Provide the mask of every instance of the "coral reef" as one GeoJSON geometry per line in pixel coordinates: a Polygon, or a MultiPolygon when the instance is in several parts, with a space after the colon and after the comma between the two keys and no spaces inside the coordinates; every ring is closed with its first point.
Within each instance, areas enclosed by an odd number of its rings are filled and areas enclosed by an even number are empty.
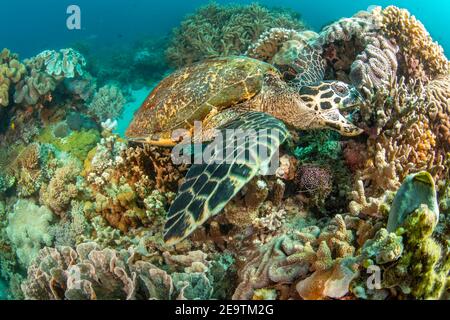
{"type": "Polygon", "coordinates": [[[49,234],[48,230],[51,222],[54,217],[53,213],[47,207],[40,207],[28,200],[19,199],[14,206],[13,211],[8,214],[8,225],[6,228],[7,235],[10,240],[20,262],[24,267],[28,267],[37,255],[40,249],[45,246],[50,246],[53,240],[49,234]]]}
{"type": "Polygon", "coordinates": [[[266,31],[272,28],[280,28],[293,29],[299,31],[303,30],[304,26],[296,13],[284,10],[270,10],[255,4],[247,6],[232,5],[228,6],[222,6],[213,3],[199,9],[196,13],[184,19],[179,28],[175,29],[169,46],[166,52],[169,64],[179,67],[208,58],[220,56],[238,55],[242,54],[266,31]]]}
{"type": "Polygon", "coordinates": [[[19,82],[25,74],[26,70],[25,66],[19,61],[17,55],[11,54],[9,50],[4,49],[0,54],[0,106],[5,107],[9,105],[10,101],[10,91],[11,86],[19,82]]]}
{"type": "Polygon", "coordinates": [[[115,119],[119,117],[122,113],[123,107],[126,101],[121,91],[118,87],[114,86],[107,85],[99,89],[95,94],[92,101],[88,107],[89,113],[96,117],[100,121],[105,121],[109,119],[115,119]]]}
{"type": "Polygon", "coordinates": [[[209,4],[185,19],[170,38],[144,38],[131,46],[120,46],[103,55],[91,52],[81,42],[76,49],[48,50],[23,61],[6,49],[0,53],[0,281],[1,298],[59,300],[226,299],[334,300],[371,299],[449,299],[450,250],[450,78],[448,61],[438,43],[434,42],[422,24],[404,9],[375,7],[329,24],[319,34],[306,29],[296,13],[282,9],[267,9],[256,4],[248,6],[209,4]],[[170,65],[177,68],[210,57],[241,54],[270,63],[280,71],[284,81],[297,90],[306,84],[326,80],[339,80],[357,87],[363,101],[351,110],[339,110],[366,133],[357,137],[343,137],[331,130],[291,131],[291,140],[279,148],[279,165],[274,175],[257,175],[225,206],[222,213],[212,217],[186,239],[170,247],[164,240],[164,226],[169,209],[189,167],[172,163],[171,149],[128,141],[115,133],[131,89],[151,85],[162,77],[170,65]],[[372,272],[381,271],[379,279],[372,272]]]}
{"type": "Polygon", "coordinates": [[[444,54],[443,49],[440,45],[433,41],[430,35],[421,22],[419,21],[406,10],[398,8],[394,6],[390,6],[381,11],[382,19],[382,29],[385,35],[391,39],[395,39],[396,43],[400,46],[400,50],[405,64],[404,70],[406,75],[414,79],[419,79],[424,81],[433,79],[441,75],[448,75],[449,69],[449,63],[444,54]]]}
{"type": "Polygon", "coordinates": [[[37,259],[28,271],[28,279],[21,286],[27,299],[53,300],[65,299],[70,300],[105,300],[122,299],[126,300],[145,299],[182,299],[208,299],[213,297],[214,292],[214,264],[219,264],[221,261],[213,262],[208,261],[202,252],[191,252],[187,255],[181,256],[174,256],[166,255],[166,266],[170,268],[168,272],[140,258],[132,249],[118,251],[106,248],[102,249],[95,243],[89,242],[78,245],[75,250],[71,247],[51,248],[45,248],[41,250],[37,259]]]}

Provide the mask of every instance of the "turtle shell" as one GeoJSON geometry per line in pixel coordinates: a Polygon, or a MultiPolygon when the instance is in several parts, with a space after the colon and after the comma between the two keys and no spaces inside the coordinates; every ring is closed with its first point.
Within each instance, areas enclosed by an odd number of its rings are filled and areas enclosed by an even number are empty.
{"type": "Polygon", "coordinates": [[[246,57],[223,57],[209,60],[188,66],[177,71],[164,79],[150,94],[135,115],[126,132],[127,137],[131,139],[135,138],[139,139],[147,137],[155,133],[167,132],[177,129],[190,127],[196,121],[201,121],[214,109],[220,111],[251,99],[261,91],[265,73],[278,71],[270,64],[246,57]]]}

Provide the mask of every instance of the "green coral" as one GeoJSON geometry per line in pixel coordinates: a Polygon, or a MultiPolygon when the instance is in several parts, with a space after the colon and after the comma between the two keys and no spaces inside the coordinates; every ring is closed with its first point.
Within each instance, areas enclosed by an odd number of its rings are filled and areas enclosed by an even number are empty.
{"type": "Polygon", "coordinates": [[[93,129],[89,130],[74,131],[69,135],[67,137],[61,138],[56,137],[53,132],[53,127],[47,127],[43,131],[38,138],[38,141],[42,143],[46,143],[50,144],[54,146],[60,151],[68,153],[80,160],[83,161],[87,158],[88,153],[94,148],[100,140],[100,133],[96,130],[93,129]]]}
{"type": "Polygon", "coordinates": [[[450,264],[449,245],[442,247],[432,236],[435,226],[435,214],[425,205],[421,205],[417,210],[406,219],[404,225],[397,230],[397,234],[402,235],[404,240],[404,253],[398,262],[386,270],[384,277],[384,285],[388,287],[399,286],[405,294],[409,294],[418,299],[439,299],[443,294],[446,288],[448,275],[450,271],[450,264]]]}
{"type": "Polygon", "coordinates": [[[166,209],[168,205],[174,198],[175,194],[171,192],[163,193],[157,190],[153,190],[150,196],[144,199],[144,204],[146,211],[146,213],[149,218],[150,219],[154,217],[165,217],[167,213],[166,209]]]}
{"type": "Polygon", "coordinates": [[[437,224],[439,217],[439,206],[438,206],[436,189],[434,181],[431,175],[427,172],[423,171],[406,177],[395,197],[389,214],[389,218],[387,228],[388,232],[393,232],[404,222],[408,215],[416,210],[421,204],[426,204],[430,210],[434,213],[434,223],[437,224]]]}
{"type": "MultiPolygon", "coordinates": [[[[403,246],[402,237],[394,233],[390,233],[384,228],[378,231],[373,239],[367,240],[364,245],[361,251],[361,254],[365,259],[374,259],[377,264],[384,264],[395,261],[402,255],[403,251],[403,246]]],[[[369,265],[374,264],[367,260],[366,260],[365,265],[369,265]]]]}
{"type": "Polygon", "coordinates": [[[12,187],[13,187],[16,181],[14,176],[9,175],[0,172],[0,194],[1,194],[7,191],[12,187]]]}
{"type": "Polygon", "coordinates": [[[294,151],[296,158],[304,162],[322,162],[328,159],[336,160],[340,158],[342,154],[342,151],[339,134],[330,130],[321,130],[323,131],[306,132],[302,133],[301,137],[294,151]]]}

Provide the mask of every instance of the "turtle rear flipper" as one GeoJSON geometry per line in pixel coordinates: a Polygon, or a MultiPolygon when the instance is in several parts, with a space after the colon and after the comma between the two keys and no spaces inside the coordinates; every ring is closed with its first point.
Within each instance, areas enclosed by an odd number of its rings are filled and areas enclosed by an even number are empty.
{"type": "Polygon", "coordinates": [[[224,141],[216,138],[204,152],[202,163],[192,165],[186,176],[186,180],[181,186],[177,196],[169,210],[168,219],[165,226],[164,239],[168,244],[175,244],[188,236],[198,227],[211,217],[219,213],[232,198],[262,169],[267,169],[279,147],[287,138],[289,134],[285,125],[279,120],[265,113],[249,111],[240,114],[239,118],[233,120],[219,128],[224,141]]]}

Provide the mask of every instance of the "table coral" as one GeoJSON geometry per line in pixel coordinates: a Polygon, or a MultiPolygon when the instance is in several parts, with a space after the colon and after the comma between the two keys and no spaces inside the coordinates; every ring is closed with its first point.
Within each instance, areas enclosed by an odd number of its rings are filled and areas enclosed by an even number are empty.
{"type": "Polygon", "coordinates": [[[174,32],[171,42],[167,51],[167,58],[170,64],[179,67],[211,57],[235,55],[243,54],[251,44],[255,42],[264,32],[271,28],[281,28],[294,29],[300,31],[304,29],[304,25],[295,13],[284,10],[270,10],[255,4],[247,6],[232,5],[228,6],[222,6],[215,4],[211,4],[199,9],[195,14],[188,16],[174,32]]]}

